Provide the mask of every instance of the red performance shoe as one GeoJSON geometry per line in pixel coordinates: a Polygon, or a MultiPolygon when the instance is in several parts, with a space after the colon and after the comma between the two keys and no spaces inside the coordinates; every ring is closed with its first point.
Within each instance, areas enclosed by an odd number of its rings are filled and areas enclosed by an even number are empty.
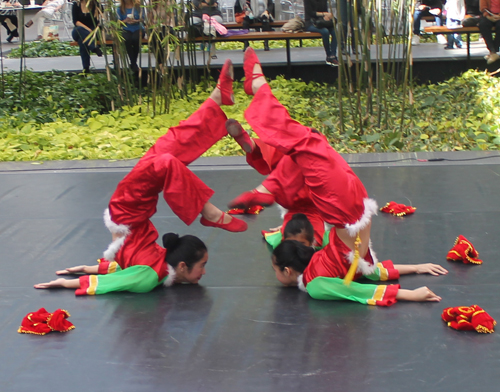
{"type": "Polygon", "coordinates": [[[248,47],[245,52],[244,57],[244,70],[245,74],[244,89],[245,93],[249,95],[254,95],[252,85],[253,80],[264,75],[261,73],[254,74],[253,70],[256,63],[260,65],[259,60],[252,47],[248,47]]]}
{"type": "Polygon", "coordinates": [[[233,65],[231,60],[227,59],[222,67],[221,71],[217,85],[221,93],[221,101],[223,105],[234,105],[234,101],[233,82],[234,78],[233,65]]]}
{"type": "Polygon", "coordinates": [[[253,149],[251,139],[248,134],[237,120],[233,119],[228,119],[225,124],[227,132],[231,135],[240,146],[246,153],[251,153],[253,149]]]}
{"type": "Polygon", "coordinates": [[[231,201],[228,205],[229,208],[241,208],[246,209],[252,206],[258,205],[262,206],[267,207],[271,205],[275,202],[273,194],[262,193],[255,190],[245,192],[236,198],[231,201]]]}
{"type": "Polygon", "coordinates": [[[223,223],[226,214],[227,213],[223,212],[220,218],[217,222],[212,222],[208,220],[201,216],[200,222],[203,226],[220,228],[232,232],[241,232],[246,231],[248,227],[247,223],[241,220],[236,218],[235,219],[234,215],[229,223],[223,223]]]}

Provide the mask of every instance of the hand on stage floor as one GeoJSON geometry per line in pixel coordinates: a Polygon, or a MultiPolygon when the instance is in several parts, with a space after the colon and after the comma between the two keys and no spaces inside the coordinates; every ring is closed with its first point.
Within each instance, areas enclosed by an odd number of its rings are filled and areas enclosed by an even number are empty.
{"type": "Polygon", "coordinates": [[[79,288],[80,284],[78,279],[73,279],[69,280],[61,278],[45,283],[41,283],[34,285],[34,288],[39,289],[60,288],[79,288]]]}
{"type": "Polygon", "coordinates": [[[439,265],[431,263],[426,263],[424,264],[408,264],[394,265],[394,268],[398,271],[400,275],[415,274],[430,274],[436,276],[441,275],[445,275],[449,272],[445,268],[439,265]]]}
{"type": "Polygon", "coordinates": [[[434,293],[433,293],[428,287],[424,286],[413,290],[399,289],[395,299],[407,301],[422,302],[439,302],[442,298],[434,293]]]}
{"type": "Polygon", "coordinates": [[[427,263],[423,264],[417,264],[416,266],[417,270],[416,273],[419,274],[430,274],[434,276],[443,275],[445,275],[449,272],[445,268],[439,265],[431,263],[427,263]]]}

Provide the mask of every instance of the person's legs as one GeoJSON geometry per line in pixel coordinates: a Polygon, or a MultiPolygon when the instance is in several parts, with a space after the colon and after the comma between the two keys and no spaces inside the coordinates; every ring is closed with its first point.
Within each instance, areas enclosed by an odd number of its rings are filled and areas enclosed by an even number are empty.
{"type": "MultiPolygon", "coordinates": [[[[496,49],[492,34],[492,28],[494,24],[494,23],[490,21],[490,20],[483,16],[480,19],[478,27],[490,53],[496,53],[496,49]]],[[[498,37],[498,32],[497,35],[498,37]]]]}
{"type": "MultiPolygon", "coordinates": [[[[327,57],[335,56],[337,54],[334,52],[332,52],[332,46],[330,43],[330,32],[327,28],[323,28],[319,29],[313,25],[308,26],[306,30],[311,32],[320,33],[322,36],[322,40],[324,49],[326,53],[327,57]]],[[[335,48],[336,46],[336,40],[335,42],[335,48]]]]}
{"type": "Polygon", "coordinates": [[[42,36],[43,34],[43,29],[45,21],[45,19],[48,19],[52,17],[54,13],[54,8],[50,7],[51,8],[44,9],[38,12],[34,18],[33,17],[33,22],[38,24],[37,25],[37,32],[38,36],[42,36]]]}
{"type": "Polygon", "coordinates": [[[136,72],[138,68],[137,64],[137,60],[140,48],[141,30],[139,30],[132,32],[124,30],[122,33],[123,39],[124,37],[125,47],[126,51],[129,58],[131,69],[136,72]]]}
{"type": "Polygon", "coordinates": [[[413,34],[416,35],[420,36],[420,29],[421,21],[423,14],[427,11],[415,10],[415,12],[413,18],[413,34]]]}
{"type": "Polygon", "coordinates": [[[336,36],[335,27],[333,27],[329,29],[329,33],[331,37],[330,44],[330,53],[332,53],[331,57],[336,57],[337,49],[337,40],[336,36]]]}
{"type": "Polygon", "coordinates": [[[90,67],[90,55],[88,45],[84,42],[85,38],[89,35],[89,31],[82,27],[78,26],[72,30],[72,36],[73,40],[77,42],[79,46],[79,49],[82,62],[82,66],[84,70],[88,71],[90,67]]]}
{"type": "Polygon", "coordinates": [[[500,21],[496,21],[495,26],[495,38],[493,42],[494,44],[494,48],[495,52],[498,52],[500,48],[500,21]]]}

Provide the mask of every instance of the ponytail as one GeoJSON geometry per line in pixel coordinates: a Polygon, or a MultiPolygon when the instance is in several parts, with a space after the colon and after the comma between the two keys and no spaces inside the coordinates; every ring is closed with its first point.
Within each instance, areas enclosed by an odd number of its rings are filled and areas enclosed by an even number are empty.
{"type": "Polygon", "coordinates": [[[294,240],[284,240],[273,252],[274,259],[273,263],[282,271],[287,267],[292,269],[297,272],[302,273],[308,265],[314,253],[314,249],[294,240]]]}
{"type": "Polygon", "coordinates": [[[285,240],[290,237],[298,235],[302,233],[310,244],[314,244],[314,229],[311,223],[305,214],[297,213],[292,216],[292,218],[286,225],[284,229],[283,234],[285,240]]]}
{"type": "Polygon", "coordinates": [[[167,233],[163,235],[162,240],[163,246],[167,249],[165,260],[168,264],[174,268],[183,260],[190,271],[195,264],[202,259],[207,251],[206,245],[198,237],[190,235],[185,235],[181,237],[175,233],[167,233]]]}

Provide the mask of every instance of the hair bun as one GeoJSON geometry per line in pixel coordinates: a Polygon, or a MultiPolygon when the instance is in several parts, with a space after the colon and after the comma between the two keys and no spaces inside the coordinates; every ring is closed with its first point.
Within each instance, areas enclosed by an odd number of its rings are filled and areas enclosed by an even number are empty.
{"type": "Polygon", "coordinates": [[[163,247],[170,251],[171,251],[177,247],[179,243],[180,238],[178,234],[174,233],[167,233],[163,235],[162,239],[163,247]]]}

